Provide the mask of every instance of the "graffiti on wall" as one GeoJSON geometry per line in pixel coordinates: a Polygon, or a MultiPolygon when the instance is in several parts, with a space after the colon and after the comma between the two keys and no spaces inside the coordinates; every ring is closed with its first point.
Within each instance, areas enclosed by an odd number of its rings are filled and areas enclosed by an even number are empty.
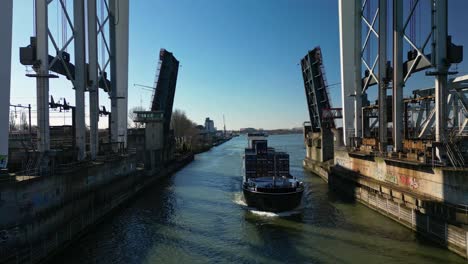
{"type": "Polygon", "coordinates": [[[400,184],[410,188],[413,189],[418,189],[420,186],[419,180],[417,178],[404,175],[401,175],[399,176],[400,184]]]}
{"type": "Polygon", "coordinates": [[[385,181],[390,182],[396,184],[398,184],[397,178],[394,174],[390,173],[386,173],[385,176],[385,181]]]}

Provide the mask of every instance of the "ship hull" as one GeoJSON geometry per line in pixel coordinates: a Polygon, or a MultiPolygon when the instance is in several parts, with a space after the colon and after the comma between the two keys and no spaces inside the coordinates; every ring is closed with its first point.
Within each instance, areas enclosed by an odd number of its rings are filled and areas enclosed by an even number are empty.
{"type": "Polygon", "coordinates": [[[300,205],[303,193],[303,189],[294,192],[280,193],[254,192],[244,187],[243,188],[244,197],[246,202],[249,207],[253,207],[257,209],[262,211],[277,212],[288,211],[296,208],[300,205]]]}

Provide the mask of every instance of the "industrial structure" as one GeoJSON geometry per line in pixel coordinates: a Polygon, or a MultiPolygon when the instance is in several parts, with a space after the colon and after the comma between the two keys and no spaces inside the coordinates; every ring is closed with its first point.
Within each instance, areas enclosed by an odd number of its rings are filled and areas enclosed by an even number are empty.
{"type": "Polygon", "coordinates": [[[11,66],[12,29],[13,17],[13,0],[8,0],[3,2],[0,11],[0,32],[4,32],[2,38],[0,38],[0,63],[0,86],[3,87],[2,94],[3,95],[0,99],[0,170],[6,169],[8,162],[8,149],[9,121],[10,90],[11,66]]]}
{"type": "Polygon", "coordinates": [[[172,53],[164,49],[160,49],[158,66],[156,70],[152,99],[150,107],[151,111],[138,111],[135,122],[144,123],[145,139],[142,143],[145,148],[145,159],[143,161],[147,164],[153,164],[152,167],[154,167],[166,160],[172,160],[175,149],[174,134],[170,128],[171,122],[172,111],[175,93],[179,66],[179,62],[172,53]]]}
{"type": "MultiPolygon", "coordinates": [[[[50,20],[48,10],[52,1],[37,0],[35,4],[35,36],[31,36],[30,45],[20,49],[20,60],[23,65],[31,65],[36,73],[26,75],[36,79],[37,107],[37,137],[38,163],[41,169],[41,173],[47,173],[48,165],[55,152],[51,147],[49,116],[49,79],[58,78],[60,74],[70,80],[75,91],[75,102],[73,122],[74,138],[74,153],[77,160],[84,160],[89,156],[92,160],[96,159],[99,148],[98,122],[100,113],[99,106],[99,87],[108,93],[111,101],[110,136],[110,143],[116,146],[114,150],[126,147],[128,76],[128,1],[110,1],[98,11],[96,1],[87,1],[86,10],[84,1],[74,1],[71,9],[64,1],[59,1],[61,11],[67,19],[62,26],[62,39],[65,35],[66,40],[59,45],[58,36],[54,36],[49,27],[50,20]],[[86,136],[85,103],[85,92],[89,92],[89,123],[90,127],[89,142],[86,136]],[[98,53],[98,38],[104,45],[105,49],[98,53]],[[73,44],[74,55],[67,53],[67,48],[73,44]],[[56,54],[49,54],[51,43],[56,54]],[[73,11],[73,20],[69,18],[73,11]],[[89,153],[85,150],[89,144],[89,153]],[[107,78],[110,71],[110,80],[107,78]],[[100,54],[102,59],[97,59],[100,54]],[[106,28],[110,32],[104,32],[106,28]],[[67,35],[70,30],[71,36],[67,35]]],[[[12,18],[12,8],[1,8],[7,11],[12,18]]],[[[1,127],[9,122],[2,120],[1,127]]],[[[11,43],[11,33],[6,40],[11,43]]],[[[2,137],[2,141],[8,141],[8,137],[2,137]]],[[[9,63],[9,59],[2,63],[9,63]]]]}
{"type": "Polygon", "coordinates": [[[301,61],[302,75],[303,77],[308,109],[309,110],[310,122],[304,123],[304,133],[311,136],[307,140],[307,145],[311,147],[313,145],[317,148],[308,148],[307,157],[321,162],[333,159],[334,152],[333,141],[333,135],[332,130],[336,129],[335,119],[341,118],[341,108],[332,108],[331,106],[322,55],[320,47],[316,47],[307,54],[301,61]]]}
{"type": "Polygon", "coordinates": [[[0,263],[34,263],[42,261],[64,247],[122,203],[161,177],[169,175],[194,159],[192,154],[180,155],[176,158],[174,154],[173,133],[170,128],[170,123],[177,79],[179,63],[172,54],[163,49],[159,53],[160,62],[156,75],[151,111],[138,113],[136,122],[146,123],[144,130],[127,130],[128,81],[129,0],[76,0],[72,1],[54,0],[34,0],[35,30],[29,44],[19,50],[21,64],[33,67],[34,73],[28,73],[25,78],[34,78],[36,82],[37,114],[37,128],[29,130],[28,135],[17,140],[9,131],[10,84],[12,40],[13,0],[7,0],[0,3],[0,28],[2,35],[0,42],[0,85],[3,89],[0,101],[0,216],[0,263]],[[75,106],[70,105],[64,97],[56,101],[49,91],[49,79],[63,76],[72,83],[75,95],[75,106]],[[72,126],[51,126],[49,109],[72,112],[72,126]],[[62,16],[62,29],[61,40],[51,32],[49,12],[53,2],[62,16]],[[99,107],[99,94],[103,92],[109,94],[111,111],[99,107]],[[109,129],[99,129],[98,121],[101,116],[109,116],[109,129]],[[85,110],[85,98],[87,92],[89,97],[89,111],[85,110]],[[89,112],[89,130],[86,126],[85,112],[89,112]],[[73,45],[73,55],[67,52],[73,45]]]}
{"type": "Polygon", "coordinates": [[[304,126],[307,155],[304,166],[322,177],[332,185],[350,194],[359,201],[444,245],[463,256],[468,257],[468,232],[462,227],[468,223],[468,165],[468,131],[466,126],[468,122],[468,76],[456,76],[457,72],[451,70],[451,65],[463,61],[463,47],[452,43],[452,37],[447,34],[448,0],[414,1],[392,0],[373,0],[355,1],[339,0],[342,111],[338,109],[333,110],[329,104],[320,49],[313,49],[301,62],[311,123],[304,126]],[[413,85],[420,80],[433,82],[434,86],[422,89],[413,85]],[[343,128],[335,129],[334,118],[343,118],[343,128]],[[418,81],[411,81],[414,76],[418,76],[418,81]]]}

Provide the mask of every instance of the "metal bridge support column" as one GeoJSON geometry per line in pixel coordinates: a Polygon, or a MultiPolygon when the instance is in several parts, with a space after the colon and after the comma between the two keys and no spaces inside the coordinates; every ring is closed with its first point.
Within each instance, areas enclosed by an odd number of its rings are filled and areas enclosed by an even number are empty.
{"type": "Polygon", "coordinates": [[[354,90],[355,94],[354,99],[354,113],[355,117],[354,121],[355,135],[353,136],[362,138],[364,132],[362,128],[363,124],[362,105],[362,76],[361,68],[362,64],[361,57],[362,42],[361,38],[362,30],[362,23],[361,19],[362,7],[362,0],[354,0],[355,4],[353,10],[355,10],[354,15],[355,15],[354,26],[354,67],[353,71],[354,75],[354,90]]]}
{"type": "Polygon", "coordinates": [[[354,136],[360,138],[364,137],[364,130],[362,130],[363,119],[364,117],[362,114],[362,83],[361,60],[361,56],[362,40],[361,42],[362,26],[361,16],[362,8],[362,0],[356,0],[354,4],[355,15],[354,26],[354,40],[355,44],[354,51],[354,87],[355,91],[354,104],[354,130],[355,128],[354,136]]]}
{"type": "Polygon", "coordinates": [[[85,109],[85,95],[84,95],[86,83],[85,38],[84,2],[81,0],[74,0],[74,39],[75,67],[75,78],[74,82],[75,92],[75,102],[76,106],[75,111],[75,139],[77,151],[78,151],[77,156],[78,160],[82,160],[85,158],[86,144],[85,109]]]}
{"type": "Polygon", "coordinates": [[[36,52],[36,58],[39,63],[33,67],[37,74],[36,86],[37,114],[38,136],[38,150],[43,153],[50,151],[50,139],[49,116],[49,78],[48,74],[49,70],[48,54],[48,0],[36,0],[36,8],[35,12],[36,18],[36,39],[37,43],[36,52]]]}
{"type": "Polygon", "coordinates": [[[379,110],[378,114],[379,118],[379,147],[381,152],[386,152],[387,142],[387,105],[386,101],[387,97],[387,87],[386,74],[387,66],[386,68],[387,60],[387,0],[379,0],[379,31],[378,50],[379,48],[378,57],[379,55],[378,61],[379,73],[378,80],[379,78],[378,87],[378,96],[379,110]]]}
{"type": "Polygon", "coordinates": [[[96,0],[88,0],[87,4],[88,32],[88,53],[89,69],[88,67],[90,85],[89,89],[90,129],[90,155],[92,160],[96,159],[98,151],[99,137],[98,131],[99,111],[99,98],[98,75],[97,31],[97,21],[96,0]]]}
{"type": "Polygon", "coordinates": [[[12,32],[13,6],[13,0],[5,0],[0,3],[0,32],[3,32],[0,41],[0,86],[2,90],[2,94],[0,97],[0,169],[3,169],[7,167],[8,158],[9,124],[10,87],[11,65],[12,32]]]}
{"type": "Polygon", "coordinates": [[[126,147],[127,135],[127,116],[128,76],[128,64],[129,12],[129,0],[110,0],[110,29],[111,63],[111,125],[111,139],[112,143],[123,143],[123,147],[126,147]]]}
{"type": "Polygon", "coordinates": [[[394,0],[393,3],[393,70],[393,95],[392,99],[393,103],[393,130],[394,152],[398,152],[402,150],[403,121],[403,89],[404,85],[403,76],[403,0],[394,0]]]}
{"type": "Polygon", "coordinates": [[[459,100],[456,95],[455,97],[454,95],[453,102],[452,110],[453,114],[453,128],[459,128],[460,120],[460,109],[458,104],[459,100]]]}
{"type": "Polygon", "coordinates": [[[355,130],[354,135],[358,136],[357,131],[360,130],[360,124],[357,123],[360,115],[361,109],[355,107],[356,100],[361,96],[357,96],[358,90],[360,95],[361,86],[356,86],[355,76],[357,71],[359,77],[359,85],[360,83],[360,65],[355,62],[357,61],[360,63],[360,37],[356,39],[356,34],[360,34],[360,29],[354,25],[360,25],[360,0],[353,1],[343,0],[339,0],[339,19],[340,41],[341,76],[341,87],[343,111],[343,132],[344,142],[347,147],[350,143],[350,136],[349,131],[355,130]],[[355,52],[357,49],[359,52],[356,56],[355,52]],[[360,112],[356,115],[356,109],[360,112]]]}
{"type": "Polygon", "coordinates": [[[435,120],[436,124],[435,126],[436,142],[446,143],[447,111],[447,90],[448,85],[447,80],[447,72],[449,66],[447,62],[447,0],[434,0],[433,5],[435,9],[434,17],[435,27],[434,38],[435,42],[433,45],[433,53],[435,57],[434,63],[436,67],[435,96],[435,109],[436,115],[435,120]]]}

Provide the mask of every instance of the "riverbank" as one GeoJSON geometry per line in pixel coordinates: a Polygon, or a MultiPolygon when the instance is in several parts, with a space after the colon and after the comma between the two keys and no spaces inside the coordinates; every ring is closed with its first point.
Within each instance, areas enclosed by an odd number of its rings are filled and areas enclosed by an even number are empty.
{"type": "Polygon", "coordinates": [[[194,160],[194,154],[189,154],[180,157],[163,168],[150,173],[136,166],[135,160],[131,157],[119,158],[113,161],[107,161],[92,167],[87,167],[77,171],[73,171],[61,176],[38,179],[34,182],[26,182],[19,188],[18,193],[27,193],[34,189],[36,195],[42,193],[43,197],[49,194],[49,190],[53,189],[57,197],[42,205],[37,203],[31,205],[30,213],[14,227],[9,229],[11,235],[17,229],[17,234],[13,237],[8,248],[3,244],[0,253],[0,263],[36,263],[48,259],[64,249],[90,230],[94,226],[144,189],[148,188],[162,178],[170,176],[194,160]],[[72,189],[67,191],[67,196],[60,196],[62,186],[67,186],[72,189]]]}
{"type": "Polygon", "coordinates": [[[232,139],[234,137],[230,137],[226,138],[222,138],[218,140],[211,144],[206,144],[203,146],[194,151],[194,154],[199,154],[210,150],[214,147],[219,146],[232,139]]]}

